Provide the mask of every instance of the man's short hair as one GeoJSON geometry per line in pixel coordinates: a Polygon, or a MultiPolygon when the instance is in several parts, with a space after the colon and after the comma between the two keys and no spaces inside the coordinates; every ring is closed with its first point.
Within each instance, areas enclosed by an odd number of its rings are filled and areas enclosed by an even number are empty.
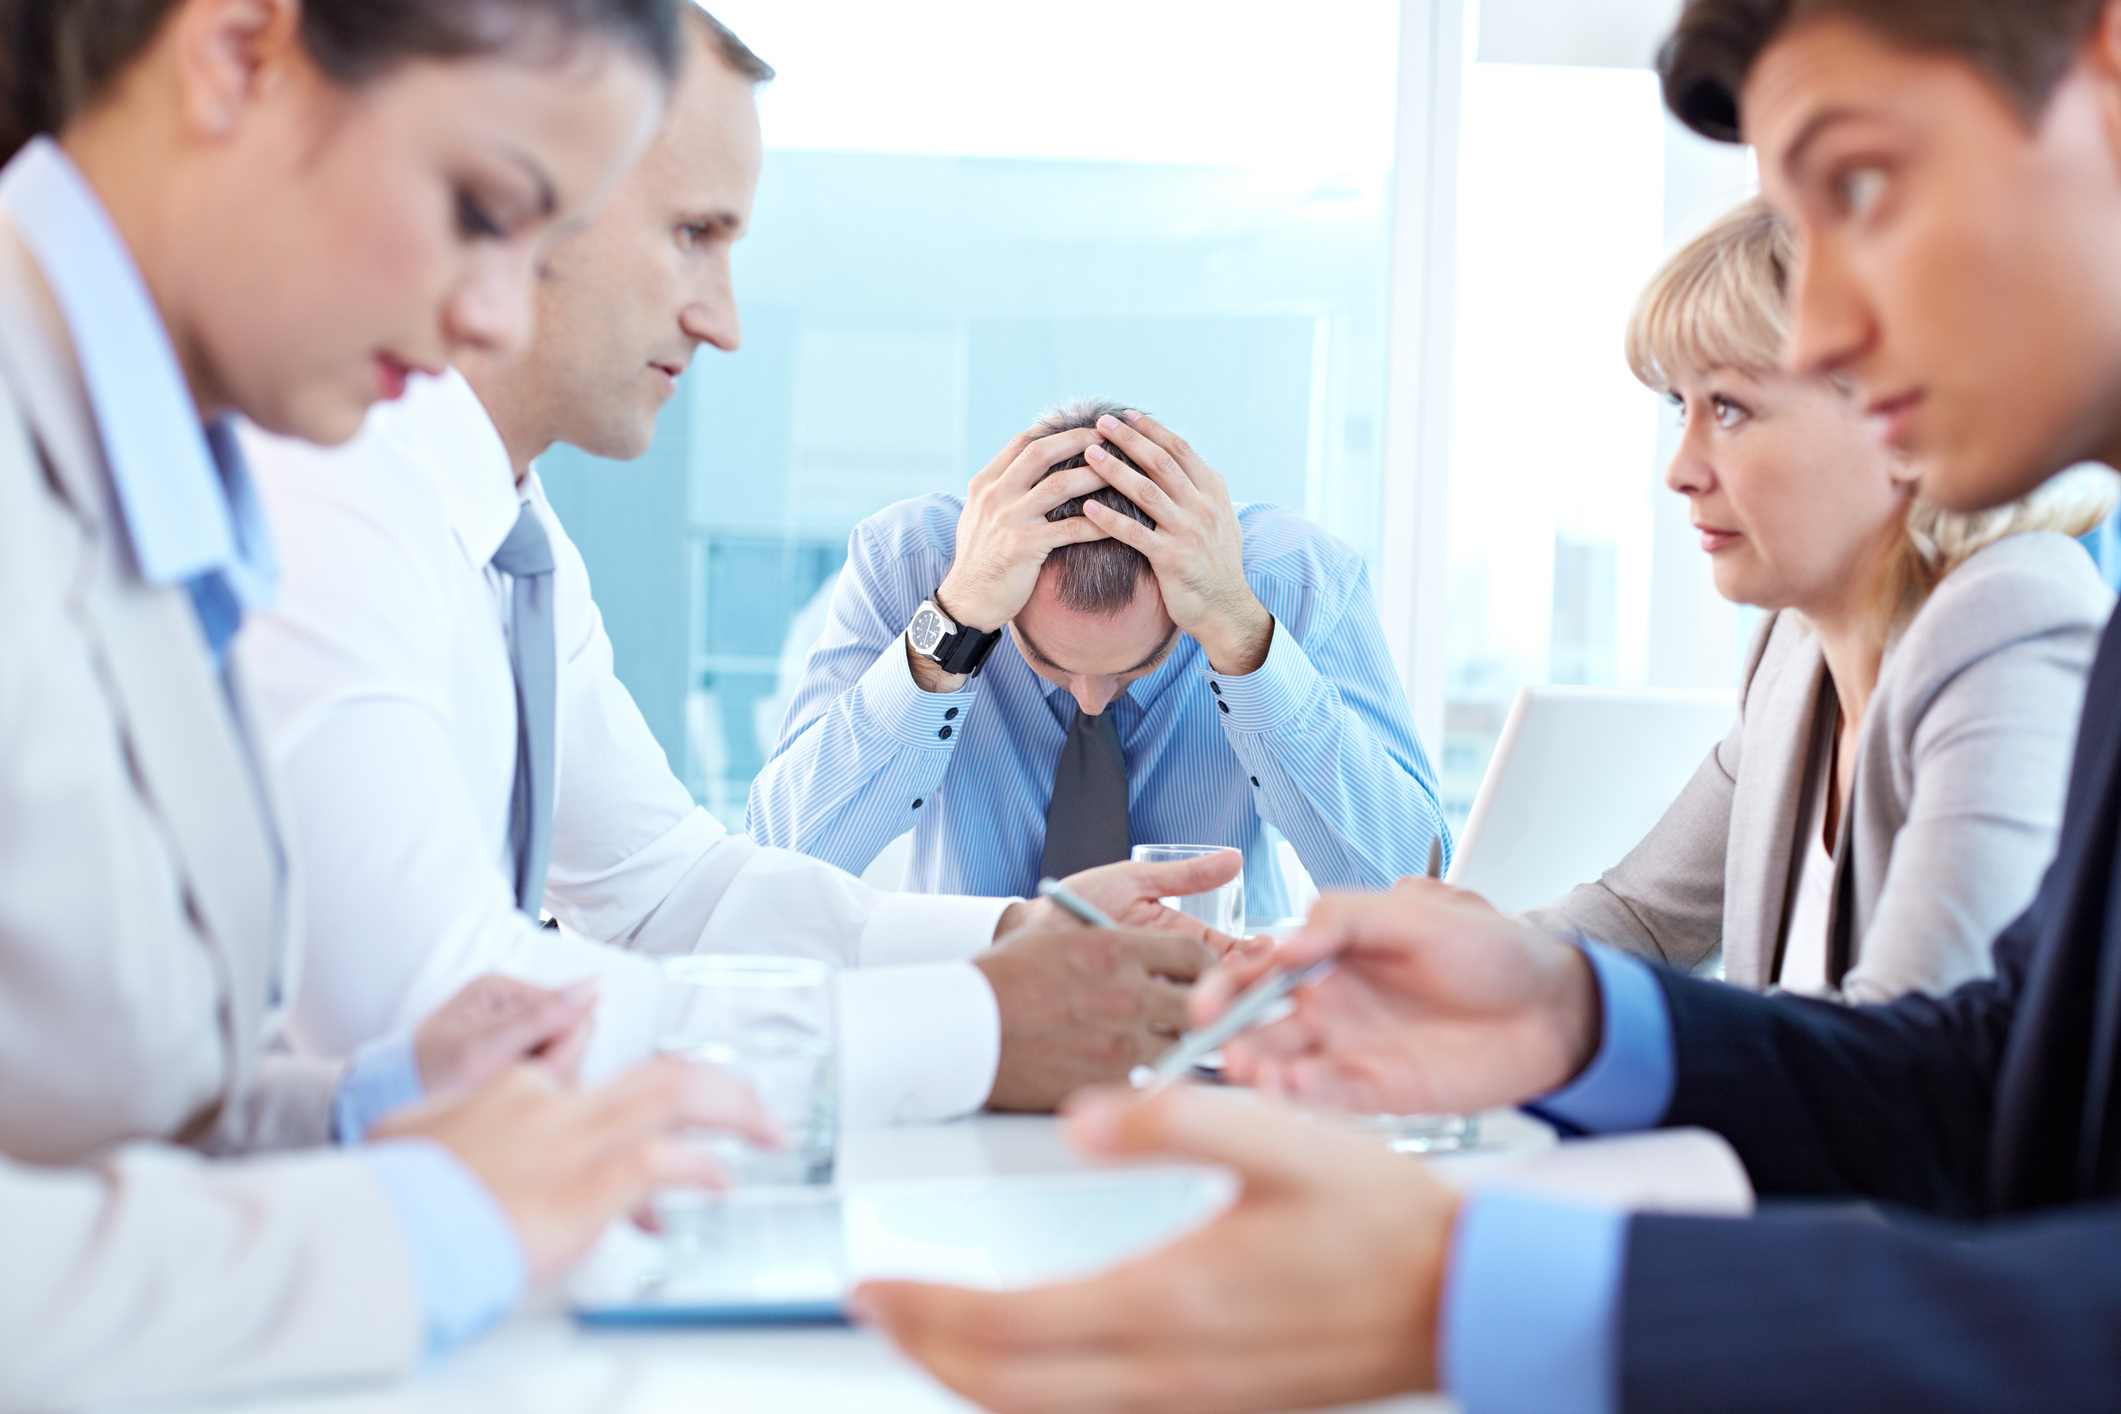
{"type": "Polygon", "coordinates": [[[1676,117],[1701,135],[1725,142],[1740,141],[1739,95],[1760,54],[1791,25],[1826,16],[1842,16],[1865,26],[1890,43],[1910,51],[1954,57],[1968,63],[1993,83],[2029,126],[2038,122],[2059,82],[2096,28],[2105,0],[1688,0],[1676,29],[1661,51],[1659,65],[1666,103],[1676,117]]]}
{"type": "MultiPolygon", "coordinates": [[[[1049,554],[1045,565],[1057,573],[1057,599],[1068,609],[1110,617],[1121,612],[1135,600],[1141,580],[1153,572],[1143,553],[1117,540],[1108,538],[1059,546],[1049,554]]],[[[1128,405],[1100,399],[1079,398],[1056,405],[1034,426],[1034,435],[1040,437],[1094,425],[1105,415],[1121,417],[1128,405]]],[[[1069,500],[1047,513],[1049,521],[1082,516],[1085,502],[1093,499],[1153,529],[1156,523],[1147,513],[1110,486],[1069,500]]],[[[1086,456],[1079,454],[1054,466],[1046,474],[1088,465],[1086,456]]],[[[1104,451],[1129,466],[1136,466],[1117,446],[1107,442],[1104,451]]]]}
{"type": "Polygon", "coordinates": [[[704,26],[723,62],[738,76],[755,85],[767,83],[776,78],[776,70],[755,53],[735,34],[701,5],[688,0],[683,9],[704,26]]]}

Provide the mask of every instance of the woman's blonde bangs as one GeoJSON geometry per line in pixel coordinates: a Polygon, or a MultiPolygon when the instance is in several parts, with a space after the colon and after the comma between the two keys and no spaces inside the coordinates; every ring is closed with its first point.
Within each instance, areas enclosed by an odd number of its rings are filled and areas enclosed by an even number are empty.
{"type": "Polygon", "coordinates": [[[1779,366],[1786,330],[1786,297],[1794,244],[1787,226],[1756,199],[1734,210],[1672,257],[1643,291],[1630,317],[1625,351],[1634,376],[1656,392],[1670,393],[1675,376],[1719,368],[1770,370],[1779,366]]]}

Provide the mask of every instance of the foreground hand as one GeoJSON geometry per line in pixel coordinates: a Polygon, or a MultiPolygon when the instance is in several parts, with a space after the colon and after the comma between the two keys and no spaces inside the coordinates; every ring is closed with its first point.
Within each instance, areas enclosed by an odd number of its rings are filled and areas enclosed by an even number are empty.
{"type": "Polygon", "coordinates": [[[476,1090],[519,1061],[535,1058],[556,1076],[573,1079],[590,1036],[600,987],[592,978],[555,991],[497,973],[474,979],[421,1023],[414,1033],[414,1052],[425,1095],[440,1098],[476,1090]]]}
{"type": "Polygon", "coordinates": [[[1001,1021],[1001,1053],[988,1106],[998,1110],[1047,1112],[1084,1085],[1121,1082],[1132,1068],[1159,1056],[1186,1027],[1188,984],[1213,962],[1213,953],[1199,941],[1170,932],[1115,932],[1074,927],[1064,931],[1023,929],[972,960],[993,987],[1001,1021]]]}
{"type": "Polygon", "coordinates": [[[1019,434],[971,481],[957,529],[953,562],[938,592],[941,605],[959,624],[985,631],[996,630],[1015,617],[1029,599],[1047,555],[1060,545],[1104,538],[1105,531],[1087,522],[1047,521],[1046,515],[1066,501],[1102,488],[1107,483],[1093,468],[1079,467],[1045,475],[1052,466],[1080,455],[1101,439],[1096,429],[1069,430],[1034,440],[1029,432],[1019,434]]]}
{"type": "MultiPolygon", "coordinates": [[[[1237,942],[1191,917],[1163,905],[1161,899],[1205,892],[1230,882],[1242,868],[1243,852],[1230,849],[1188,860],[1154,863],[1124,861],[1079,872],[1062,881],[1069,889],[1126,928],[1177,932],[1208,944],[1218,955],[1227,953],[1237,942]]],[[[1004,913],[996,929],[997,940],[1022,928],[1070,930],[1086,926],[1050,899],[1041,898],[1012,904],[1004,913]]]]}
{"type": "Polygon", "coordinates": [[[1212,669],[1229,676],[1244,676],[1266,662],[1274,621],[1248,585],[1244,571],[1242,530],[1226,482],[1182,439],[1143,413],[1129,421],[1105,416],[1096,429],[1135,465],[1129,466],[1095,445],[1086,450],[1091,467],[1157,523],[1154,530],[1098,502],[1086,503],[1085,514],[1105,534],[1140,551],[1153,567],[1167,612],[1178,627],[1199,641],[1212,669]]]}
{"type": "Polygon", "coordinates": [[[370,1140],[422,1137],[441,1143],[469,1167],[508,1214],[520,1239],[534,1281],[554,1276],[584,1254],[613,1217],[638,1207],[658,1190],[670,1187],[723,1188],[727,1180],[712,1157],[683,1138],[688,1130],[710,1129],[736,1133],[766,1148],[782,1142],[770,1118],[747,1086],[731,1074],[669,1057],[648,1063],[599,1089],[586,1091],[564,1084],[540,1066],[518,1065],[470,1097],[413,1106],[387,1117],[371,1131],[370,1140]]]}
{"type": "Polygon", "coordinates": [[[1594,972],[1581,950],[1501,915],[1477,895],[1426,879],[1407,879],[1386,896],[1327,896],[1313,909],[1305,929],[1270,952],[1236,956],[1195,990],[1195,1021],[1210,1021],[1242,989],[1271,967],[1294,969],[1332,955],[1340,959],[1332,975],[1296,993],[1289,1018],[1234,1040],[1223,1051],[1230,1080],[1312,1104],[1359,1112],[1464,1113],[1529,1099],[1560,1087],[1580,1072],[1596,1051],[1602,1009],[1594,972]]]}
{"type": "Polygon", "coordinates": [[[1140,1103],[1109,1093],[1085,1097],[1070,1120],[1078,1146],[1102,1155],[1152,1154],[1224,1164],[1237,1169],[1244,1189],[1230,1211],[1163,1249],[1087,1280],[1025,1292],[997,1293],[897,1282],[873,1282],[856,1289],[852,1306],[954,1390],[1003,1414],[1140,1411],[1144,1414],[1226,1414],[1321,1407],[1434,1386],[1436,1326],[1443,1270],[1458,1200],[1422,1167],[1365,1138],[1327,1131],[1288,1111],[1215,1092],[1179,1087],[1140,1103]]]}

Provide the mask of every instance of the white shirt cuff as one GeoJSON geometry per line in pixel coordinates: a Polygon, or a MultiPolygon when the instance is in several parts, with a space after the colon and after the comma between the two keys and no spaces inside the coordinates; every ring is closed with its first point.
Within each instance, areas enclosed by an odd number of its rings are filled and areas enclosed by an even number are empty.
{"type": "Polygon", "coordinates": [[[843,1124],[855,1128],[943,1121],[978,1110],[991,1094],[1001,1043],[998,1003],[983,973],[966,961],[844,971],[839,974],[840,1030],[840,1099],[843,1124]]]}
{"type": "Polygon", "coordinates": [[[991,947],[1002,915],[1017,899],[953,895],[890,893],[879,900],[865,923],[859,946],[859,967],[872,967],[965,960],[991,947]]]}

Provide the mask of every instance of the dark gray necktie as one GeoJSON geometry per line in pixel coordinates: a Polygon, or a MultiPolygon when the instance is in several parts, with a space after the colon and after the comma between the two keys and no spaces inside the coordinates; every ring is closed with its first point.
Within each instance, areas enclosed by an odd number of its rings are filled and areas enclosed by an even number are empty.
{"type": "Polygon", "coordinates": [[[516,773],[511,801],[510,840],[516,864],[515,885],[519,908],[535,920],[543,895],[553,826],[555,759],[555,643],[552,598],[553,559],[548,538],[530,505],[525,503],[511,532],[491,560],[494,567],[513,577],[510,655],[518,716],[516,773]]]}
{"type": "Polygon", "coordinates": [[[1095,717],[1078,711],[1057,759],[1040,868],[1042,876],[1060,879],[1083,870],[1129,858],[1128,775],[1111,705],[1095,717]]]}

